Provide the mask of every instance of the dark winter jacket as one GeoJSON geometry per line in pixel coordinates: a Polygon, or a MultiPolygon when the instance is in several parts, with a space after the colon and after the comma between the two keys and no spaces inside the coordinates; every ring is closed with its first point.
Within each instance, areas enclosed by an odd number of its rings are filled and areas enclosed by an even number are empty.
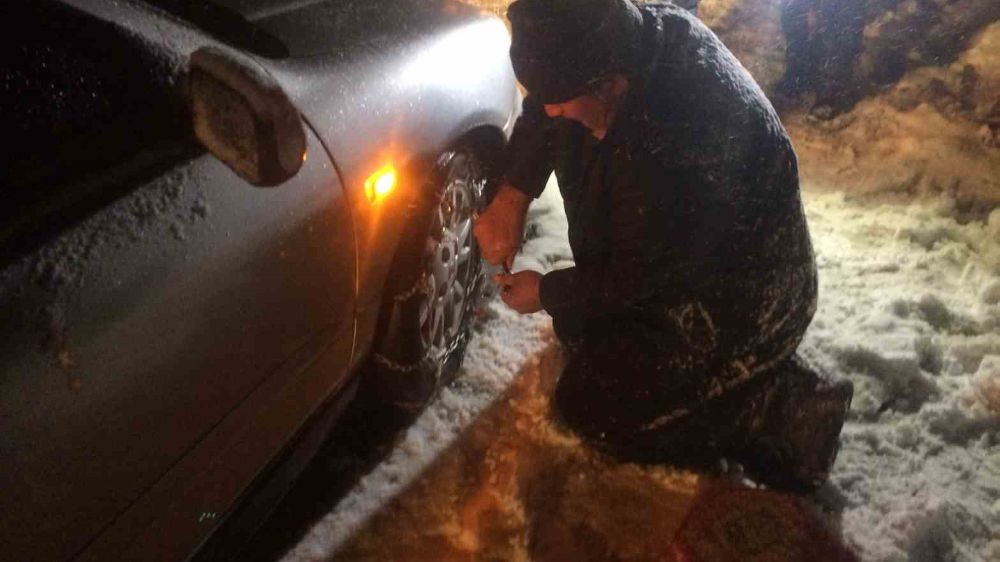
{"type": "Polygon", "coordinates": [[[752,370],[792,353],[815,310],[816,287],[815,264],[799,193],[796,156],[776,113],[756,83],[719,39],[696,18],[674,5],[641,5],[644,19],[642,67],[630,78],[630,89],[603,141],[598,141],[582,125],[563,118],[549,118],[529,94],[511,140],[507,182],[536,198],[541,192],[551,171],[555,170],[569,222],[569,238],[576,266],[546,274],[541,281],[541,301],[558,324],[562,316],[584,322],[603,322],[620,315],[643,318],[652,328],[670,323],[699,331],[720,354],[744,358],[752,370]]]}

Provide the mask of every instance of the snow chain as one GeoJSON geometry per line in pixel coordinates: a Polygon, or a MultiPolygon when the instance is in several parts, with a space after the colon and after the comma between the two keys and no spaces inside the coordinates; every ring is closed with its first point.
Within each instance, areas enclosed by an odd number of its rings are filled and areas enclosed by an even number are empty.
{"type": "MultiPolygon", "coordinates": [[[[400,373],[409,373],[415,371],[419,368],[422,361],[431,357],[433,353],[429,352],[423,359],[412,364],[405,364],[399,363],[377,352],[372,355],[375,362],[390,370],[400,373]]],[[[468,339],[468,335],[460,337],[450,349],[443,353],[439,353],[436,361],[440,361],[445,357],[452,353],[461,343],[468,339]]]]}
{"type": "Polygon", "coordinates": [[[373,356],[376,362],[390,370],[401,373],[409,373],[417,370],[420,364],[419,362],[409,365],[405,365],[394,361],[386,357],[380,353],[375,353],[373,356]]]}
{"type": "Polygon", "coordinates": [[[402,302],[407,300],[417,294],[422,294],[429,295],[428,286],[428,277],[426,273],[422,273],[413,286],[406,290],[393,296],[393,300],[396,302],[402,302]]]}

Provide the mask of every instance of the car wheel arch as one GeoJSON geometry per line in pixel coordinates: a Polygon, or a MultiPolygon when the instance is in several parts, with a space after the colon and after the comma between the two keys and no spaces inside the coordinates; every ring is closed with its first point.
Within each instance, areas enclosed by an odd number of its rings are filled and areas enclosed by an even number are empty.
{"type": "MultiPolygon", "coordinates": [[[[492,125],[481,125],[468,131],[451,144],[438,152],[418,158],[408,167],[425,180],[420,183],[423,190],[418,197],[425,202],[434,197],[434,182],[432,176],[438,161],[442,155],[452,152],[466,150],[472,153],[483,167],[487,181],[482,200],[488,202],[496,190],[502,173],[506,157],[506,137],[500,129],[492,125]]],[[[410,288],[414,281],[413,275],[417,272],[418,268],[411,258],[414,254],[414,245],[418,240],[401,236],[394,253],[384,291],[396,293],[410,288]]],[[[419,221],[427,218],[419,213],[427,210],[419,208],[418,212],[407,217],[406,221],[419,221]]]]}
{"type": "MultiPolygon", "coordinates": [[[[413,362],[406,360],[400,363],[393,360],[395,345],[411,348],[413,333],[409,339],[400,324],[400,308],[418,292],[426,276],[424,270],[427,233],[432,231],[432,211],[442,204],[442,196],[451,189],[448,181],[455,172],[482,180],[475,204],[477,208],[487,199],[490,184],[494,184],[502,165],[506,140],[501,131],[491,127],[480,127],[464,135],[439,154],[430,166],[424,185],[426,190],[407,226],[396,250],[386,283],[365,376],[375,392],[411,412],[420,408],[456,371],[468,340],[468,323],[464,318],[456,333],[456,344],[440,361],[434,390],[426,393],[421,390],[419,399],[399,398],[406,390],[396,393],[398,378],[426,376],[429,355],[413,362]],[[400,333],[404,333],[403,344],[399,339],[400,333]],[[472,166],[464,170],[459,166],[472,166]],[[463,155],[471,160],[462,160],[463,155]]],[[[477,302],[482,289],[481,271],[477,268],[470,279],[479,279],[464,287],[468,292],[462,307],[468,313],[477,302]]],[[[403,326],[411,326],[413,318],[403,322],[403,326]]],[[[478,252],[473,250],[473,259],[478,260],[478,252]]],[[[410,357],[404,350],[401,356],[410,357]]]]}

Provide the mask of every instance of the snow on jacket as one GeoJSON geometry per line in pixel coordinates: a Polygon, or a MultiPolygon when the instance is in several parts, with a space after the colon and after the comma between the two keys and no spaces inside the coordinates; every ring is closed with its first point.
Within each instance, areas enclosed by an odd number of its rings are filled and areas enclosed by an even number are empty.
{"type": "Polygon", "coordinates": [[[711,345],[713,352],[741,360],[741,370],[758,371],[791,354],[815,311],[816,268],[799,192],[796,155],[775,111],[753,79],[715,35],[696,18],[680,8],[664,4],[644,4],[641,67],[630,78],[630,87],[603,141],[598,141],[581,124],[562,118],[549,118],[529,94],[511,140],[506,182],[536,198],[554,170],[564,200],[575,266],[545,274],[540,287],[542,306],[558,321],[562,315],[598,323],[620,315],[639,315],[653,327],[670,322],[691,334],[691,345],[711,345]]]}

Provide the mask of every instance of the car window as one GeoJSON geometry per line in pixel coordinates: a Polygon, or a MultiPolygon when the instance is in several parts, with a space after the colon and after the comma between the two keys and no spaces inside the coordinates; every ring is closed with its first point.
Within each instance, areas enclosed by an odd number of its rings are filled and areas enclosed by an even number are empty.
{"type": "Polygon", "coordinates": [[[336,52],[345,48],[364,45],[374,46],[395,44],[421,34],[441,21],[441,13],[455,13],[459,5],[443,0],[210,0],[216,4],[238,13],[256,28],[281,42],[288,50],[289,56],[300,57],[336,52]]]}
{"type": "Polygon", "coordinates": [[[254,54],[270,58],[282,58],[290,54],[284,43],[261,27],[251,23],[250,17],[260,13],[269,13],[277,10],[279,6],[304,4],[301,0],[294,2],[287,0],[265,2],[260,0],[227,1],[221,0],[141,0],[197,27],[223,42],[239,49],[248,51],[254,54]]]}
{"type": "Polygon", "coordinates": [[[4,180],[0,185],[5,203],[0,209],[0,260],[12,239],[41,222],[52,222],[53,210],[79,204],[79,181],[97,175],[156,150],[190,144],[191,133],[172,62],[163,53],[155,53],[123,29],[55,2],[38,2],[19,7],[18,18],[7,18],[0,26],[5,37],[11,39],[6,48],[7,65],[0,75],[0,110],[6,138],[0,164],[4,180]]]}

